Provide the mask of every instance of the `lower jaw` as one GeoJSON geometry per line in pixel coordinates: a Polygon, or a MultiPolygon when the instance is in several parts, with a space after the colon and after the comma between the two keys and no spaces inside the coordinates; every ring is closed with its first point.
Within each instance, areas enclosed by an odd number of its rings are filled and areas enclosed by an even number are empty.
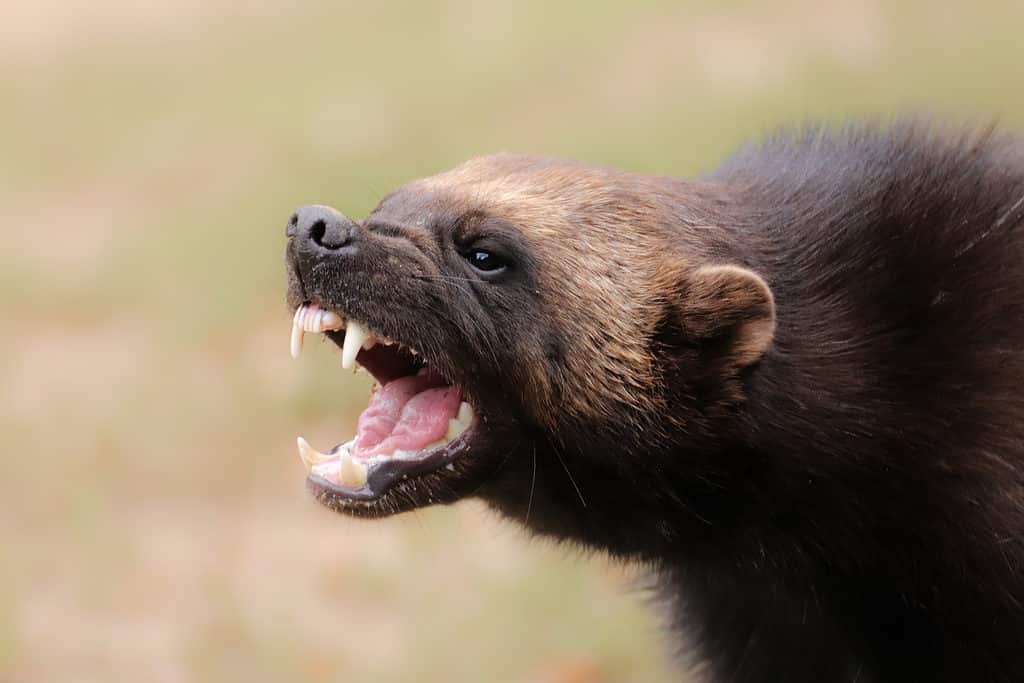
{"type": "Polygon", "coordinates": [[[308,478],[309,485],[319,497],[329,495],[336,504],[368,504],[378,499],[399,484],[406,481],[410,482],[429,473],[455,469],[454,463],[468,451],[472,427],[450,441],[415,452],[400,452],[387,456],[379,456],[364,462],[355,462],[356,467],[366,467],[365,480],[357,485],[346,485],[341,483],[340,472],[343,466],[343,460],[351,452],[354,440],[335,447],[326,459],[313,465],[308,478]]]}

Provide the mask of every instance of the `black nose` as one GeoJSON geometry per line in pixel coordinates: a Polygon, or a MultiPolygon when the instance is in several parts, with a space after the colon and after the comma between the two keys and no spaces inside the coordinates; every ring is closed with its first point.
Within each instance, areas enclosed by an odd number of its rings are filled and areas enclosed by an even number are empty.
{"type": "Polygon", "coordinates": [[[351,241],[355,223],[333,208],[320,205],[312,205],[300,208],[291,216],[286,229],[287,236],[298,241],[305,249],[335,251],[347,245],[351,241]]]}

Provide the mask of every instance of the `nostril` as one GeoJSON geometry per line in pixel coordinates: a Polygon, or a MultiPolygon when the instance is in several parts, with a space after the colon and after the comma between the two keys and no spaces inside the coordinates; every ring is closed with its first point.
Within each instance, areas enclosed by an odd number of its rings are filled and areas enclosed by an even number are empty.
{"type": "Polygon", "coordinates": [[[324,246],[324,238],[326,231],[326,223],[322,220],[317,220],[312,225],[310,229],[310,237],[318,246],[324,246]]]}
{"type": "Polygon", "coordinates": [[[299,208],[289,221],[288,230],[289,234],[304,242],[321,250],[335,251],[344,247],[350,242],[355,225],[352,221],[339,212],[329,207],[318,205],[299,208]]]}

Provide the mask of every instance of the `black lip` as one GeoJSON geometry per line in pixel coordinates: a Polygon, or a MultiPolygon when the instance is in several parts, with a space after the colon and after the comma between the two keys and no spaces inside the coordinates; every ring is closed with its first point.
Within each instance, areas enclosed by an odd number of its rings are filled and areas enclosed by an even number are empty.
{"type": "MultiPolygon", "coordinates": [[[[476,416],[468,429],[456,439],[432,452],[423,459],[413,460],[403,460],[397,459],[385,460],[370,466],[366,484],[358,488],[343,487],[318,475],[310,474],[307,478],[307,488],[323,503],[331,507],[346,507],[353,502],[370,502],[378,500],[399,484],[439,470],[456,460],[471,448],[471,437],[478,424],[476,416]]],[[[336,452],[341,446],[336,446],[331,452],[336,452]]]]}

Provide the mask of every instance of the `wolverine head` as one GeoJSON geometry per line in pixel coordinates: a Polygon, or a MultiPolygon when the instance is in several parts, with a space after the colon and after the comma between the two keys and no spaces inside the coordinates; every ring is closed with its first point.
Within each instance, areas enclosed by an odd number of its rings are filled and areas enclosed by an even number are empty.
{"type": "Polygon", "coordinates": [[[379,383],[359,421],[355,438],[321,454],[300,439],[300,453],[310,467],[309,486],[321,502],[338,511],[359,516],[380,516],[476,494],[540,531],[595,542],[628,552],[632,546],[625,531],[611,540],[606,525],[622,517],[605,511],[626,506],[638,520],[666,496],[680,496],[677,485],[713,486],[715,469],[705,453],[743,404],[743,374],[771,348],[776,315],[770,289],[724,237],[720,207],[725,201],[713,186],[630,174],[568,161],[513,155],[476,158],[449,172],[410,183],[386,197],[365,220],[357,222],[326,206],[302,207],[287,225],[288,302],[293,311],[292,352],[297,354],[304,333],[324,333],[340,347],[343,367],[363,366],[379,383]]]}

